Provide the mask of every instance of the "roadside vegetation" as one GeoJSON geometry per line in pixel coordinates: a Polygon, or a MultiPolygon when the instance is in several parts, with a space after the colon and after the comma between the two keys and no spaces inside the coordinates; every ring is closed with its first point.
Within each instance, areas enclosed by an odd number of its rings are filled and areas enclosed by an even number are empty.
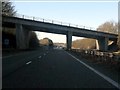
{"type": "Polygon", "coordinates": [[[35,48],[39,47],[39,39],[37,37],[36,33],[32,31],[30,31],[30,35],[29,44],[29,48],[35,48]]]}
{"type": "Polygon", "coordinates": [[[120,28],[120,24],[118,27],[118,24],[116,22],[112,21],[108,21],[104,23],[97,28],[97,31],[100,31],[114,34],[118,34],[118,38],[117,43],[112,43],[110,40],[108,43],[109,47],[108,45],[108,52],[101,52],[97,50],[94,49],[96,49],[96,45],[95,44],[96,40],[92,39],[86,39],[76,40],[72,42],[72,48],[73,46],[72,52],[73,52],[77,55],[81,57],[86,59],[87,60],[96,64],[100,64],[105,65],[105,66],[110,68],[111,69],[115,70],[120,71],[120,31],[118,31],[118,28],[120,28]]]}
{"type": "MultiPolygon", "coordinates": [[[[118,40],[116,44],[112,44],[111,42],[108,43],[109,47],[108,46],[109,50],[111,50],[115,51],[116,49],[116,51],[120,49],[120,32],[118,33],[118,24],[116,22],[112,21],[108,21],[104,23],[97,28],[97,31],[105,32],[114,34],[118,34],[119,35],[118,38],[118,40]]],[[[73,48],[86,49],[95,49],[96,47],[95,42],[96,44],[96,40],[94,39],[90,39],[84,38],[86,39],[82,39],[76,40],[72,42],[72,46],[73,48]]]]}
{"type": "Polygon", "coordinates": [[[111,70],[114,70],[119,72],[120,70],[120,58],[118,54],[119,53],[113,52],[115,53],[106,52],[102,52],[94,50],[83,50],[77,49],[73,49],[70,51],[79,57],[83,59],[93,63],[93,64],[105,66],[105,68],[107,68],[111,70]]]}
{"type": "Polygon", "coordinates": [[[11,3],[10,0],[9,0],[2,2],[2,14],[10,16],[15,16],[17,11],[15,10],[15,6],[12,5],[12,1],[11,3]]]}
{"type": "MultiPolygon", "coordinates": [[[[2,27],[2,49],[16,49],[16,31],[14,26],[14,28],[6,27],[2,27]],[[9,43],[7,46],[6,43],[9,43]]],[[[15,6],[12,5],[12,1],[11,3],[9,0],[8,1],[2,2],[2,15],[13,16],[15,16],[17,11],[15,10],[15,6]]],[[[30,35],[29,40],[29,48],[35,48],[39,46],[39,41],[35,32],[30,31],[29,37],[30,35]]]]}
{"type": "MultiPolygon", "coordinates": [[[[119,48],[120,49],[120,29],[119,31],[120,27],[120,22],[118,25],[118,43],[117,41],[119,48]]],[[[119,51],[120,51],[120,50],[119,50],[119,51]]]]}
{"type": "Polygon", "coordinates": [[[48,46],[53,46],[53,41],[50,39],[48,38],[44,38],[39,41],[40,45],[45,46],[43,45],[48,46]]]}
{"type": "Polygon", "coordinates": [[[72,47],[74,48],[83,49],[81,50],[88,49],[95,49],[97,47],[95,46],[96,40],[94,39],[90,39],[84,38],[86,39],[79,39],[72,42],[72,47]]]}

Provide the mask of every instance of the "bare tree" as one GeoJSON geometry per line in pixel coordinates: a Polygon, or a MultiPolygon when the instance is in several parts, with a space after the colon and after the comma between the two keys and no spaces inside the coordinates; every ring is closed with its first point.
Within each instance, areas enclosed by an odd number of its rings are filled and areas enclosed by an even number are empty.
{"type": "Polygon", "coordinates": [[[35,32],[31,31],[33,32],[30,32],[30,39],[29,44],[30,48],[34,48],[39,46],[39,41],[35,32]]]}
{"type": "Polygon", "coordinates": [[[53,41],[51,39],[47,38],[44,38],[40,40],[40,44],[43,45],[47,45],[52,46],[53,45],[53,41]]]}
{"type": "Polygon", "coordinates": [[[90,39],[86,38],[84,39],[79,39],[72,42],[72,47],[74,48],[87,49],[95,49],[95,39],[90,39]]]}
{"type": "Polygon", "coordinates": [[[116,34],[118,33],[118,23],[117,23],[113,21],[108,21],[98,27],[97,30],[100,31],[111,33],[116,34]]]}
{"type": "MultiPolygon", "coordinates": [[[[120,49],[120,31],[118,31],[118,42],[117,42],[120,49]]],[[[118,29],[120,29],[120,22],[118,25],[118,29]]]]}
{"type": "Polygon", "coordinates": [[[109,33],[118,34],[118,39],[117,43],[120,49],[120,34],[119,27],[120,29],[120,24],[117,23],[113,21],[109,21],[107,22],[106,22],[98,27],[97,30],[99,31],[108,32],[109,33]]]}
{"type": "Polygon", "coordinates": [[[11,4],[13,3],[9,1],[5,1],[3,2],[2,3],[2,13],[3,15],[14,16],[16,13],[15,8],[16,7],[11,4]]]}

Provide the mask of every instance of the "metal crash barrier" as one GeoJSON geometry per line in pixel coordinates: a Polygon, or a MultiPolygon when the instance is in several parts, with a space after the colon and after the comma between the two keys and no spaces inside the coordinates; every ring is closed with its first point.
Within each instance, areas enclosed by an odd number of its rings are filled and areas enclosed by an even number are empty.
{"type": "Polygon", "coordinates": [[[114,53],[108,52],[101,52],[97,50],[84,50],[76,49],[72,49],[73,52],[79,52],[80,54],[81,55],[87,57],[91,57],[91,59],[96,59],[98,61],[108,62],[115,61],[120,62],[120,55],[115,55],[114,53]]]}

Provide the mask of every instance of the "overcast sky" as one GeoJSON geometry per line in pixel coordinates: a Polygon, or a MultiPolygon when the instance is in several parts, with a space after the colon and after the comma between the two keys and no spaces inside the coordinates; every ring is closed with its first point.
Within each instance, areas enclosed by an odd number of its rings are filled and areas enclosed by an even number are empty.
{"type": "MultiPolygon", "coordinates": [[[[65,22],[81,25],[89,27],[92,27],[96,29],[97,27],[107,21],[118,21],[118,2],[115,1],[115,0],[107,2],[103,1],[81,1],[77,2],[71,1],[73,2],[67,1],[68,2],[60,1],[61,2],[53,1],[44,2],[38,1],[15,1],[13,0],[13,6],[14,4],[16,11],[17,9],[17,13],[26,15],[31,16],[33,16],[48,19],[60,21],[65,22]]],[[[66,37],[65,35],[49,34],[44,33],[40,32],[38,33],[37,34],[39,39],[41,39],[45,37],[47,37],[53,40],[53,42],[66,42],[66,37]]],[[[79,38],[73,37],[73,41],[74,40],[79,38]]]]}

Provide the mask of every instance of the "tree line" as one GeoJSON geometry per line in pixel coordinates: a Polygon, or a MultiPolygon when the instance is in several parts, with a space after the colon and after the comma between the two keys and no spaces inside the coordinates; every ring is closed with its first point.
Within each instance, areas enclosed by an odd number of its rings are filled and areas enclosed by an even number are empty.
{"type": "MultiPolygon", "coordinates": [[[[97,31],[107,32],[115,34],[119,34],[118,35],[117,45],[114,47],[119,47],[120,50],[120,31],[118,30],[120,27],[120,23],[118,26],[118,23],[113,21],[108,21],[100,25],[97,29],[97,31]]],[[[95,45],[95,40],[91,39],[84,39],[82,40],[78,40],[74,41],[73,40],[72,47],[77,48],[88,49],[92,49],[96,48],[95,45]]],[[[10,1],[5,1],[7,2],[2,2],[2,14],[10,16],[15,16],[17,11],[15,9],[15,5],[14,7],[10,1]]],[[[15,44],[15,30],[2,30],[3,35],[2,35],[4,40],[5,36],[10,38],[11,42],[11,43],[15,44]]],[[[30,47],[33,47],[38,46],[39,42],[38,38],[37,37],[35,32],[30,32],[30,43],[29,41],[30,47]]],[[[45,40],[41,41],[44,42],[45,42],[45,40]]],[[[15,46],[14,44],[13,46],[15,46]]]]}
{"type": "MultiPolygon", "coordinates": [[[[106,21],[106,22],[100,25],[97,29],[97,31],[100,31],[114,34],[118,34],[118,37],[117,44],[114,43],[110,45],[111,41],[108,42],[108,46],[109,44],[108,49],[111,50],[116,50],[120,49],[120,32],[118,30],[118,23],[114,21],[106,21]]],[[[73,41],[72,46],[73,48],[88,49],[95,49],[96,47],[95,42],[96,44],[96,40],[94,39],[84,39],[80,40],[77,40],[73,41]]]]}
{"type": "MultiPolygon", "coordinates": [[[[14,28],[10,29],[12,28],[8,28],[4,27],[2,29],[2,47],[5,48],[16,48],[16,33],[15,35],[16,32],[14,28]],[[8,43],[9,43],[9,45],[5,45],[8,43]]],[[[12,2],[8,1],[4,2],[2,2],[2,14],[5,15],[11,16],[15,16],[17,11],[15,10],[15,6],[12,5],[12,2]]],[[[39,41],[35,32],[30,31],[30,32],[29,47],[32,48],[40,46],[39,45],[39,41]]]]}

